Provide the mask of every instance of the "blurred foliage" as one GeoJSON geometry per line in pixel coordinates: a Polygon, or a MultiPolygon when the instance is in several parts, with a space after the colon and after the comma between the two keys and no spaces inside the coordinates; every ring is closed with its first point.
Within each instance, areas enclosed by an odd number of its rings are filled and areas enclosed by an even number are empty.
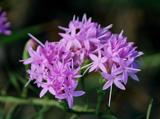
{"type": "Polygon", "coordinates": [[[13,31],[12,35],[8,36],[0,36],[1,41],[0,39],[0,45],[5,45],[3,44],[15,42],[19,40],[23,40],[23,39],[28,37],[28,33],[30,33],[35,34],[33,35],[40,34],[42,31],[43,33],[45,28],[46,30],[47,26],[48,26],[52,23],[51,22],[49,23],[42,24],[34,26],[33,26],[19,30],[20,31],[13,31]]]}

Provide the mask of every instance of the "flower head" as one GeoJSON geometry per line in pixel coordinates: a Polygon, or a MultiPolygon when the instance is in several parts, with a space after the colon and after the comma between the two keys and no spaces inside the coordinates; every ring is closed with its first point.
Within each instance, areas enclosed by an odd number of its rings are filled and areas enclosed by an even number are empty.
{"type": "Polygon", "coordinates": [[[109,73],[102,72],[102,76],[103,76],[105,80],[106,80],[108,81],[104,84],[103,89],[104,90],[109,89],[107,88],[111,87],[114,83],[116,86],[117,87],[120,89],[125,90],[125,88],[123,84],[122,83],[122,75],[120,75],[120,73],[117,69],[115,65],[113,65],[111,71],[110,75],[109,73]]]}
{"type": "Polygon", "coordinates": [[[127,42],[127,38],[124,36],[123,35],[123,31],[119,34],[112,34],[112,36],[108,39],[106,41],[103,48],[101,49],[103,56],[107,58],[106,67],[107,65],[107,73],[104,73],[103,71],[102,75],[107,81],[103,88],[104,90],[106,89],[113,84],[114,84],[119,88],[123,90],[125,89],[124,86],[124,84],[126,84],[129,76],[134,79],[137,80],[138,80],[138,77],[136,75],[137,72],[141,70],[134,66],[135,62],[136,64],[137,57],[141,56],[144,53],[136,51],[136,47],[133,46],[133,43],[129,42],[127,42]],[[118,72],[118,76],[117,74],[118,72]]]}
{"type": "MultiPolygon", "coordinates": [[[[30,47],[28,47],[28,51],[30,56],[28,59],[23,60],[24,64],[29,64],[31,65],[29,70],[27,71],[31,80],[33,80],[37,86],[37,87],[42,89],[40,93],[40,97],[42,97],[48,92],[55,96],[55,98],[60,99],[66,99],[70,108],[73,106],[73,97],[77,97],[82,95],[85,93],[82,91],[75,91],[76,87],[77,87],[78,83],[76,79],[82,76],[79,73],[80,68],[74,66],[73,58],[70,52],[66,52],[68,51],[59,43],[45,41],[47,42],[43,45],[39,42],[42,45],[38,46],[36,50],[34,50],[30,47]]],[[[37,40],[33,36],[32,39],[37,40]]]]}
{"type": "Polygon", "coordinates": [[[109,29],[113,26],[111,25],[107,26],[109,27],[101,28],[101,27],[98,23],[94,22],[91,21],[91,18],[87,19],[86,15],[85,14],[80,22],[79,18],[75,18],[75,16],[74,16],[72,21],[69,23],[68,28],[60,27],[59,28],[65,31],[63,32],[65,33],[60,33],[60,36],[63,38],[59,41],[65,46],[66,46],[66,49],[70,51],[74,54],[76,58],[75,58],[77,61],[79,57],[79,65],[81,65],[84,61],[84,60],[88,58],[89,54],[93,54],[91,53],[98,48],[101,44],[100,44],[103,39],[110,36],[110,32],[109,29]]]}
{"type": "Polygon", "coordinates": [[[93,72],[91,71],[99,69],[103,72],[107,72],[105,65],[106,60],[107,62],[107,57],[101,57],[101,53],[102,52],[98,51],[98,58],[96,55],[92,54],[89,55],[89,56],[93,62],[92,63],[90,67],[91,67],[89,71],[89,72],[93,72]]]}
{"type": "MultiPolygon", "coordinates": [[[[36,41],[39,45],[35,50],[31,47],[28,47],[28,52],[30,56],[28,59],[23,60],[23,64],[30,64],[29,70],[27,71],[31,80],[33,80],[37,85],[37,87],[42,89],[40,93],[40,97],[42,97],[48,92],[53,95],[58,99],[64,99],[67,101],[69,108],[73,108],[73,98],[83,95],[86,92],[82,91],[76,91],[78,84],[78,80],[76,80],[84,75],[80,74],[82,68],[88,68],[82,73],[84,74],[89,69],[89,73],[93,72],[99,72],[102,76],[106,82],[103,87],[103,90],[105,90],[114,85],[120,89],[125,91],[125,86],[128,81],[128,77],[135,79],[133,80],[138,80],[136,73],[141,70],[136,66],[137,58],[144,53],[138,51],[132,42],[127,42],[127,37],[123,36],[123,31],[119,34],[114,34],[110,31],[111,25],[106,27],[102,27],[98,23],[94,22],[89,17],[88,20],[85,14],[81,20],[80,20],[74,16],[72,21],[69,22],[68,28],[62,27],[58,27],[64,31],[64,33],[59,33],[62,38],[61,38],[59,42],[45,42],[45,44],[41,43],[40,41],[30,34],[29,35],[32,39],[36,41]],[[88,65],[82,66],[86,60],[90,62],[88,65]]],[[[109,105],[110,107],[110,100],[109,105]]]]}

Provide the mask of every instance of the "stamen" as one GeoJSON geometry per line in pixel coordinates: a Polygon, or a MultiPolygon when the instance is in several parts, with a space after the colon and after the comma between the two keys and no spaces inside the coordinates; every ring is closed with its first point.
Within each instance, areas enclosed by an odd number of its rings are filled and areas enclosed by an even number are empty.
{"type": "Polygon", "coordinates": [[[32,80],[28,80],[24,87],[27,87],[31,81],[32,80]]]}
{"type": "Polygon", "coordinates": [[[39,44],[43,47],[44,47],[44,44],[41,42],[35,37],[30,33],[28,33],[29,36],[39,44]]]}
{"type": "Polygon", "coordinates": [[[86,65],[82,67],[81,66],[81,70],[93,64],[94,63],[91,63],[86,65]]]}
{"type": "Polygon", "coordinates": [[[112,84],[110,88],[109,99],[108,105],[110,108],[111,103],[112,91],[112,84]]]}
{"type": "Polygon", "coordinates": [[[82,76],[84,76],[88,70],[89,70],[90,66],[83,72],[82,76]]]}

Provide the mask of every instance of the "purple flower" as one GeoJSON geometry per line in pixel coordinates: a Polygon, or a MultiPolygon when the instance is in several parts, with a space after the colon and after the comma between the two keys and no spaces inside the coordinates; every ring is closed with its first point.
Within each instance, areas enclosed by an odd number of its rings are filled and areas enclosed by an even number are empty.
{"type": "MultiPolygon", "coordinates": [[[[29,34],[30,37],[40,45],[34,50],[31,46],[27,49],[30,56],[28,59],[22,60],[25,65],[30,64],[31,65],[28,71],[27,71],[31,80],[36,84],[38,88],[41,88],[40,97],[43,97],[46,93],[50,93],[57,99],[64,99],[67,101],[69,108],[73,108],[73,103],[74,97],[82,96],[86,92],[82,91],[75,91],[78,85],[78,81],[77,79],[83,76],[79,72],[85,73],[88,69],[90,74],[94,71],[99,72],[105,80],[106,82],[103,87],[103,91],[110,87],[110,96],[109,100],[111,99],[112,85],[114,85],[120,89],[125,91],[125,86],[127,83],[129,77],[133,78],[134,80],[138,80],[137,73],[140,69],[136,66],[137,58],[144,53],[137,51],[137,49],[132,42],[127,42],[127,37],[123,36],[123,31],[119,34],[114,34],[110,31],[111,25],[106,27],[102,27],[97,23],[92,21],[90,17],[88,20],[85,14],[81,20],[80,20],[74,16],[72,21],[69,22],[68,28],[62,27],[58,27],[65,32],[58,34],[62,37],[59,42],[50,42],[46,41],[45,44],[42,43],[36,38],[33,35],[29,34]],[[92,62],[84,65],[86,61],[92,62]],[[80,70],[85,68],[87,69],[83,72],[80,70]]],[[[109,102],[110,107],[110,101],[109,102]]]]}
{"type": "Polygon", "coordinates": [[[65,92],[57,95],[56,94],[56,98],[61,99],[66,99],[70,109],[71,108],[73,107],[73,97],[78,97],[83,95],[86,93],[83,91],[75,91],[75,87],[76,88],[78,83],[76,82],[78,81],[72,80],[66,80],[66,84],[65,82],[66,85],[64,87],[64,91],[62,92],[65,92]]]}
{"type": "Polygon", "coordinates": [[[118,61],[120,62],[120,64],[119,70],[123,71],[122,72],[122,79],[125,84],[127,83],[128,77],[129,76],[130,76],[135,80],[139,81],[139,80],[135,73],[137,73],[137,72],[141,70],[139,69],[138,69],[132,66],[132,64],[134,60],[133,59],[129,59],[125,61],[125,60],[118,61]]]}
{"type": "Polygon", "coordinates": [[[109,74],[110,73],[106,73],[102,72],[102,76],[103,76],[105,80],[106,80],[108,81],[104,84],[103,89],[104,90],[105,90],[112,86],[113,84],[120,89],[125,90],[125,88],[122,82],[122,75],[120,75],[120,73],[117,69],[115,65],[113,65],[111,69],[111,73],[109,74]]]}
{"type": "Polygon", "coordinates": [[[10,27],[10,23],[8,22],[7,13],[0,8],[0,34],[6,35],[10,35],[11,33],[10,27]]]}
{"type": "Polygon", "coordinates": [[[135,67],[134,66],[134,65],[136,61],[137,57],[141,56],[144,53],[136,51],[136,47],[133,46],[133,43],[129,42],[127,42],[127,38],[123,36],[123,31],[119,34],[112,34],[112,36],[108,39],[106,39],[106,43],[103,46],[101,50],[103,55],[103,56],[107,58],[107,68],[109,71],[111,70],[113,65],[116,65],[117,69],[122,72],[121,73],[122,77],[121,78],[121,83],[122,81],[125,85],[127,83],[128,77],[129,76],[131,76],[133,79],[138,80],[138,76],[137,78],[136,73],[139,71],[141,71],[135,67]]]}
{"type": "Polygon", "coordinates": [[[78,83],[76,79],[81,77],[82,76],[78,73],[80,72],[80,67],[75,66],[73,60],[74,57],[71,52],[70,52],[59,42],[47,42],[43,45],[40,41],[30,34],[29,34],[33,40],[34,40],[40,44],[34,51],[32,47],[28,47],[28,52],[30,56],[28,59],[22,60],[24,64],[29,64],[31,65],[29,70],[27,71],[29,75],[30,79],[29,81],[33,80],[36,85],[37,83],[37,87],[42,89],[40,93],[40,97],[42,97],[48,92],[53,95],[58,99],[66,99],[70,108],[73,106],[73,97],[77,97],[82,95],[85,93],[82,91],[75,91],[76,87],[77,87],[78,83]]]}
{"type": "Polygon", "coordinates": [[[101,41],[102,40],[107,37],[109,37],[110,32],[109,30],[112,26],[113,25],[109,25],[108,27],[103,28],[102,29],[98,23],[94,22],[91,21],[91,18],[87,19],[86,15],[85,14],[80,22],[79,18],[76,19],[74,15],[74,17],[73,20],[69,23],[68,28],[60,27],[59,28],[65,31],[63,32],[65,33],[60,33],[60,36],[63,38],[60,40],[61,44],[62,44],[68,48],[66,49],[76,54],[76,58],[74,59],[78,60],[78,58],[80,58],[79,61],[81,64],[78,65],[81,65],[84,61],[84,60],[88,58],[88,55],[92,53],[92,51],[97,50],[95,49],[99,48],[101,41]]]}
{"type": "Polygon", "coordinates": [[[95,70],[99,69],[103,72],[107,72],[105,65],[105,62],[108,60],[106,59],[108,58],[104,57],[101,56],[101,52],[99,50],[98,52],[98,58],[96,55],[92,54],[89,55],[89,56],[93,62],[92,63],[90,67],[89,72],[91,72],[95,70]]]}

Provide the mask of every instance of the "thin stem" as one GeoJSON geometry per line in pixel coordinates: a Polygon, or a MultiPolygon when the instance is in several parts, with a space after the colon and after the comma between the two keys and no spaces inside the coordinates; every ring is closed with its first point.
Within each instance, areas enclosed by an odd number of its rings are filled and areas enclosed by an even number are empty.
{"type": "Polygon", "coordinates": [[[30,84],[31,80],[28,80],[24,87],[26,87],[30,84]]]}
{"type": "Polygon", "coordinates": [[[66,111],[69,112],[77,114],[95,114],[95,110],[93,109],[91,109],[87,108],[87,109],[83,106],[74,106],[73,109],[67,109],[57,101],[53,100],[45,99],[41,99],[33,98],[27,99],[15,97],[9,96],[0,96],[0,102],[9,103],[15,103],[21,105],[19,104],[33,105],[48,106],[54,106],[61,109],[66,111]]]}
{"type": "Polygon", "coordinates": [[[111,103],[112,91],[112,84],[110,88],[109,99],[108,105],[110,108],[111,103]]]}
{"type": "Polygon", "coordinates": [[[30,33],[28,33],[29,36],[39,44],[43,47],[44,47],[44,44],[41,42],[35,37],[30,33]]]}
{"type": "Polygon", "coordinates": [[[97,91],[98,97],[98,99],[96,107],[96,115],[99,116],[100,112],[100,108],[103,101],[104,95],[105,95],[104,91],[100,89],[100,90],[97,91]]]}
{"type": "Polygon", "coordinates": [[[76,119],[78,116],[75,114],[74,114],[68,119],[76,119]]]}
{"type": "Polygon", "coordinates": [[[151,110],[152,106],[153,100],[152,98],[148,106],[146,118],[147,119],[151,118],[150,117],[151,110]]]}

